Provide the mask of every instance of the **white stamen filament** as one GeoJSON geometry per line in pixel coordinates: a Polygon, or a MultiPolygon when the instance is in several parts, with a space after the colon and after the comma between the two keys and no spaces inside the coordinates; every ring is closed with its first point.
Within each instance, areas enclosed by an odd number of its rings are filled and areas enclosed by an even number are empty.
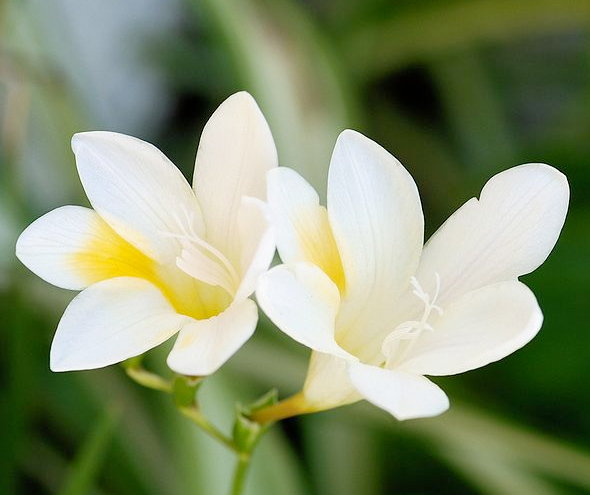
{"type": "Polygon", "coordinates": [[[440,315],[444,313],[441,307],[435,304],[440,292],[440,275],[435,271],[435,291],[431,300],[429,293],[425,292],[419,282],[415,277],[411,277],[410,282],[413,288],[412,292],[417,298],[423,302],[424,306],[422,317],[418,320],[409,320],[402,323],[395,328],[384,340],[382,346],[382,353],[387,358],[386,367],[392,363],[395,357],[395,361],[400,361],[408,354],[419,336],[425,331],[432,331],[435,329],[427,322],[434,310],[440,315]],[[393,352],[399,347],[395,345],[395,341],[411,341],[405,346],[401,355],[395,356],[396,352],[393,352]]]}
{"type": "Polygon", "coordinates": [[[194,214],[183,208],[182,210],[185,216],[184,222],[175,212],[174,217],[182,233],[178,234],[167,232],[161,232],[165,236],[180,239],[183,249],[181,256],[177,258],[178,267],[190,275],[207,283],[212,283],[215,278],[213,285],[219,285],[233,296],[239,285],[240,279],[235,269],[231,263],[221,252],[201,238],[194,230],[194,214]],[[199,275],[205,275],[205,271],[209,275],[201,277],[199,275]],[[201,266],[206,263],[210,266],[201,266]]]}

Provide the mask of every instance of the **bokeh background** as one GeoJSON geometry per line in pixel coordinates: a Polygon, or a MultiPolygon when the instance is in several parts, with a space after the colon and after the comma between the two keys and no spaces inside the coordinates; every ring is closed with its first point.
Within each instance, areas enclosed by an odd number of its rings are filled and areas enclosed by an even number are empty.
{"type": "MultiPolygon", "coordinates": [[[[177,414],[169,398],[131,383],[120,368],[53,375],[48,368],[49,345],[59,317],[73,294],[51,287],[27,271],[14,257],[15,238],[27,224],[50,209],[65,204],[87,204],[76,174],[69,142],[74,131],[97,129],[125,132],[156,144],[190,177],[201,127],[216,106],[232,92],[245,88],[254,95],[271,124],[282,164],[297,169],[320,190],[325,190],[327,166],[336,135],[347,126],[360,130],[394,153],[414,175],[422,195],[429,234],[495,172],[525,162],[548,162],[568,174],[572,190],[571,209],[559,243],[543,267],[523,280],[535,291],[546,316],[543,329],[531,344],[503,361],[464,375],[437,380],[451,396],[451,411],[435,419],[399,422],[365,403],[283,422],[266,436],[255,454],[247,494],[316,495],[448,494],[541,495],[590,493],[590,330],[588,322],[590,214],[590,3],[586,0],[124,0],[0,0],[0,494],[120,495],[215,494],[227,492],[234,458],[177,414]]],[[[229,428],[235,400],[247,402],[275,386],[283,397],[300,389],[308,353],[264,321],[253,339],[202,388],[203,407],[222,428],[229,428]]],[[[149,354],[150,366],[161,369],[167,351],[165,347],[149,354]]]]}

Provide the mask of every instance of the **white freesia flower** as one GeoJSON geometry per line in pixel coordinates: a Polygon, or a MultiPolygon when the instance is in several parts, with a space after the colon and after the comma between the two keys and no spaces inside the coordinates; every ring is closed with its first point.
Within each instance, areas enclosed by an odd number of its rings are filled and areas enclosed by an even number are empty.
{"type": "Polygon", "coordinates": [[[278,250],[284,263],[262,276],[256,293],[260,306],[281,330],[313,350],[304,390],[299,394],[260,414],[260,419],[266,420],[335,407],[364,398],[400,419],[434,416],[449,408],[446,394],[423,375],[450,375],[474,369],[507,356],[531,340],[542,324],[542,313],[532,292],[517,278],[534,270],[546,259],[558,237],[566,215],[569,192],[565,175],[544,164],[526,164],[497,174],[485,185],[479,199],[471,198],[448,219],[423,248],[423,216],[417,188],[410,175],[397,160],[377,144],[353,130],[341,133],[333,154],[328,178],[327,209],[319,205],[317,193],[298,175],[287,167],[274,169],[268,175],[268,199],[276,224],[278,250]]]}
{"type": "Polygon", "coordinates": [[[65,206],[52,211],[31,224],[21,235],[16,246],[17,257],[30,269],[48,282],[67,289],[83,290],[69,305],[59,323],[51,349],[50,364],[53,371],[89,369],[106,366],[143,353],[180,332],[167,362],[174,371],[189,375],[208,375],[218,368],[253,334],[257,321],[257,307],[249,297],[254,290],[258,276],[268,268],[274,252],[274,241],[265,204],[265,175],[277,162],[276,150],[267,123],[252,97],[243,91],[228,98],[215,112],[204,128],[197,155],[192,189],[179,170],[154,146],[133,137],[109,132],[88,132],[75,135],[72,142],[81,181],[94,210],[78,206],[65,206]]]}

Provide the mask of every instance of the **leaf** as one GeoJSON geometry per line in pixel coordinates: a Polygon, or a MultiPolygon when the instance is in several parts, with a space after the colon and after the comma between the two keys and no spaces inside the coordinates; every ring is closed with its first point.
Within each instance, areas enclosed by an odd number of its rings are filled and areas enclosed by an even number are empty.
{"type": "Polygon", "coordinates": [[[112,409],[106,409],[98,420],[94,428],[89,434],[70,467],[69,472],[64,481],[61,489],[59,490],[58,495],[82,495],[87,493],[91,490],[95,483],[116,429],[118,414],[112,409]]]}
{"type": "Polygon", "coordinates": [[[521,0],[517,2],[509,0],[464,0],[456,2],[434,2],[423,8],[410,10],[400,15],[395,11],[388,17],[383,17],[378,22],[357,28],[356,32],[346,31],[346,39],[342,40],[341,52],[347,55],[350,64],[357,76],[364,80],[374,79],[415,61],[434,57],[461,46],[472,46],[486,42],[510,41],[532,35],[586,28],[590,25],[590,3],[584,0],[573,0],[566,2],[559,0],[521,0]]]}

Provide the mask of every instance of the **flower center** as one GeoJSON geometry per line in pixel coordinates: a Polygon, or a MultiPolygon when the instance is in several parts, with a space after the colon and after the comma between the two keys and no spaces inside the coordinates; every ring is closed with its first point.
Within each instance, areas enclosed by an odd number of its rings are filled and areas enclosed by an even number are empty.
{"type": "Polygon", "coordinates": [[[418,337],[425,331],[433,331],[434,329],[428,321],[433,311],[436,311],[440,316],[444,313],[441,307],[436,304],[440,291],[440,278],[439,274],[435,272],[435,290],[432,298],[422,287],[415,277],[411,277],[410,282],[413,288],[412,292],[424,305],[423,313],[419,320],[409,320],[402,323],[395,328],[384,340],[382,346],[382,353],[387,359],[385,366],[389,367],[405,358],[415,344],[418,337]]]}
{"type": "Polygon", "coordinates": [[[163,235],[179,239],[183,250],[177,260],[177,266],[188,275],[207,284],[221,287],[229,294],[233,296],[237,290],[240,282],[240,277],[232,264],[220,251],[200,237],[194,229],[194,215],[183,208],[185,219],[175,217],[181,233],[163,233],[163,235]]]}

